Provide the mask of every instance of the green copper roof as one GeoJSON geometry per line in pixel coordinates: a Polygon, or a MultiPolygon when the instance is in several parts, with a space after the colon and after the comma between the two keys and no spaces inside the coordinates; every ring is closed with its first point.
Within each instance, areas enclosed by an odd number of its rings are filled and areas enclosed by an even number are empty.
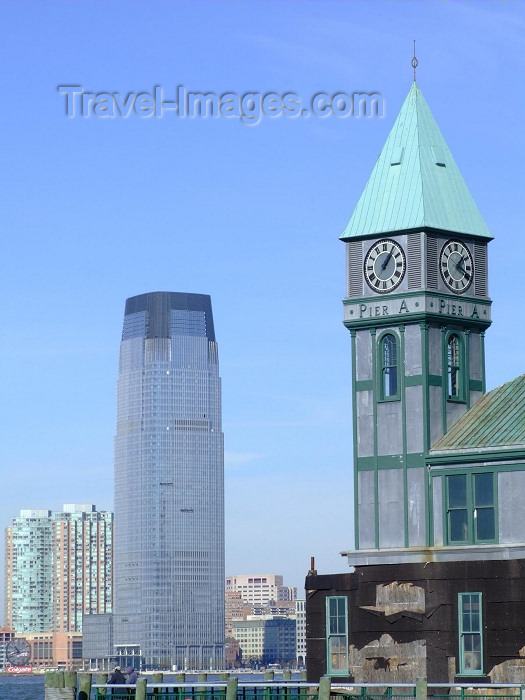
{"type": "Polygon", "coordinates": [[[418,86],[414,82],[378,159],[362,195],[346,228],[340,237],[344,240],[426,227],[490,239],[491,237],[444,139],[418,86]]]}
{"type": "Polygon", "coordinates": [[[504,448],[525,446],[525,374],[508,382],[486,394],[475,403],[473,407],[458,420],[449,431],[432,446],[431,454],[448,450],[477,450],[482,449],[499,450],[504,448]]]}

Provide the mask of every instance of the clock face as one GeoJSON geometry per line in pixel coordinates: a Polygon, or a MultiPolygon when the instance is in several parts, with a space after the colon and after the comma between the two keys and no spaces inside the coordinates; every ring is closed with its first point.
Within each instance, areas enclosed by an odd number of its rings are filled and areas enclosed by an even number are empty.
{"type": "Polygon", "coordinates": [[[456,240],[450,240],[443,246],[440,257],[440,270],[443,280],[449,289],[456,293],[460,294],[466,291],[472,282],[474,270],[473,260],[470,252],[464,244],[456,240]]]}
{"type": "Polygon", "coordinates": [[[395,289],[401,282],[405,273],[406,264],[405,255],[402,248],[396,241],[388,239],[384,239],[375,243],[369,250],[366,255],[364,263],[364,270],[365,278],[369,286],[375,291],[381,293],[386,293],[395,289]]]}
{"type": "Polygon", "coordinates": [[[27,664],[31,657],[31,647],[27,640],[22,638],[15,638],[8,642],[6,649],[6,655],[9,662],[15,666],[23,666],[27,664]]]}

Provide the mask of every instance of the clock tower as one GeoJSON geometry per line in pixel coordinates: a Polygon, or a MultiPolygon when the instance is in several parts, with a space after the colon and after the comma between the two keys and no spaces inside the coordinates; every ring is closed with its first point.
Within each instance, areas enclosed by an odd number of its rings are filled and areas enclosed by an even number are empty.
{"type": "Polygon", "coordinates": [[[444,543],[436,541],[430,477],[425,462],[432,445],[485,393],[484,334],[491,322],[488,289],[487,244],[492,238],[421,92],[414,82],[349,222],[341,237],[347,248],[347,291],[344,303],[344,324],[351,333],[352,351],[355,499],[355,551],[348,553],[352,565],[425,561],[427,549],[444,543]]]}
{"type": "Polygon", "coordinates": [[[383,687],[420,682],[420,696],[428,696],[423,682],[450,684],[525,683],[525,502],[525,373],[486,393],[484,335],[491,322],[488,277],[487,246],[491,237],[415,80],[342,237],[347,249],[347,292],[344,301],[344,323],[351,335],[352,349],[355,504],[355,542],[352,550],[343,552],[351,569],[347,574],[318,573],[313,563],[306,579],[307,680],[314,681],[326,676],[357,684],[374,683],[383,687]]]}

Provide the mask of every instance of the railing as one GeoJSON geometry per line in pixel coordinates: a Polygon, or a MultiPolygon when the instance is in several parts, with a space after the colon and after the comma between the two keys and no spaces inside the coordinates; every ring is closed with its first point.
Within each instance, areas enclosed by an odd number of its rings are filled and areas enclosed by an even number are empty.
{"type": "MultiPolygon", "coordinates": [[[[274,682],[264,681],[238,684],[234,696],[231,681],[227,682],[221,681],[210,683],[205,682],[163,683],[150,680],[145,689],[145,697],[149,700],[231,700],[275,700],[318,700],[318,685],[304,682],[274,682]],[[228,686],[232,695],[229,697],[228,686]]],[[[91,687],[95,692],[95,700],[100,700],[110,697],[114,700],[129,700],[129,692],[135,690],[127,686],[100,684],[95,684],[91,687]]]]}
{"type": "MultiPolygon", "coordinates": [[[[426,679],[420,679],[415,683],[342,683],[327,677],[321,678],[319,684],[300,681],[266,679],[257,682],[239,683],[236,676],[212,682],[198,679],[190,682],[178,681],[164,684],[162,674],[148,677],[141,676],[135,686],[100,683],[92,684],[92,674],[81,674],[62,672],[50,673],[46,674],[46,700],[54,700],[60,698],[84,700],[139,700],[342,700],[349,699],[383,700],[388,697],[397,700],[425,700],[430,697],[460,700],[525,700],[525,686],[511,683],[493,684],[427,683],[426,679]]],[[[99,676],[98,680],[107,680],[105,676],[99,676]]]]}
{"type": "Polygon", "coordinates": [[[342,698],[365,698],[369,700],[374,700],[388,698],[431,698],[436,699],[441,698],[465,700],[525,700],[525,685],[507,683],[496,684],[426,683],[423,679],[418,690],[418,684],[392,684],[388,685],[376,683],[361,684],[357,683],[331,683],[331,699],[336,700],[342,698]]]}

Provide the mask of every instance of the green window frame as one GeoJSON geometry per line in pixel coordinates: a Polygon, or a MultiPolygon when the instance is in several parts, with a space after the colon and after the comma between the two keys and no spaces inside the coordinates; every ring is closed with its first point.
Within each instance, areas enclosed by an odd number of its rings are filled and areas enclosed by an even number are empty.
{"type": "Polygon", "coordinates": [[[332,676],[343,675],[348,675],[349,654],[348,649],[348,605],[347,598],[343,596],[329,596],[326,600],[326,629],[327,651],[327,674],[332,676]]]}
{"type": "Polygon", "coordinates": [[[494,472],[484,471],[467,473],[453,473],[445,475],[446,539],[448,545],[466,545],[492,543],[497,542],[497,480],[494,472]]]}
{"type": "Polygon", "coordinates": [[[456,333],[452,333],[448,336],[447,343],[447,398],[451,401],[458,401],[463,402],[465,399],[465,373],[464,352],[462,338],[456,333]]]}
{"type": "Polygon", "coordinates": [[[484,663],[483,656],[483,635],[482,592],[460,592],[458,596],[458,625],[459,659],[459,675],[473,676],[478,675],[484,675],[483,667],[484,663]]]}
{"type": "Polygon", "coordinates": [[[380,401],[400,400],[399,385],[399,376],[398,349],[399,345],[397,337],[392,332],[387,332],[380,337],[378,346],[379,348],[380,390],[380,401]]]}

